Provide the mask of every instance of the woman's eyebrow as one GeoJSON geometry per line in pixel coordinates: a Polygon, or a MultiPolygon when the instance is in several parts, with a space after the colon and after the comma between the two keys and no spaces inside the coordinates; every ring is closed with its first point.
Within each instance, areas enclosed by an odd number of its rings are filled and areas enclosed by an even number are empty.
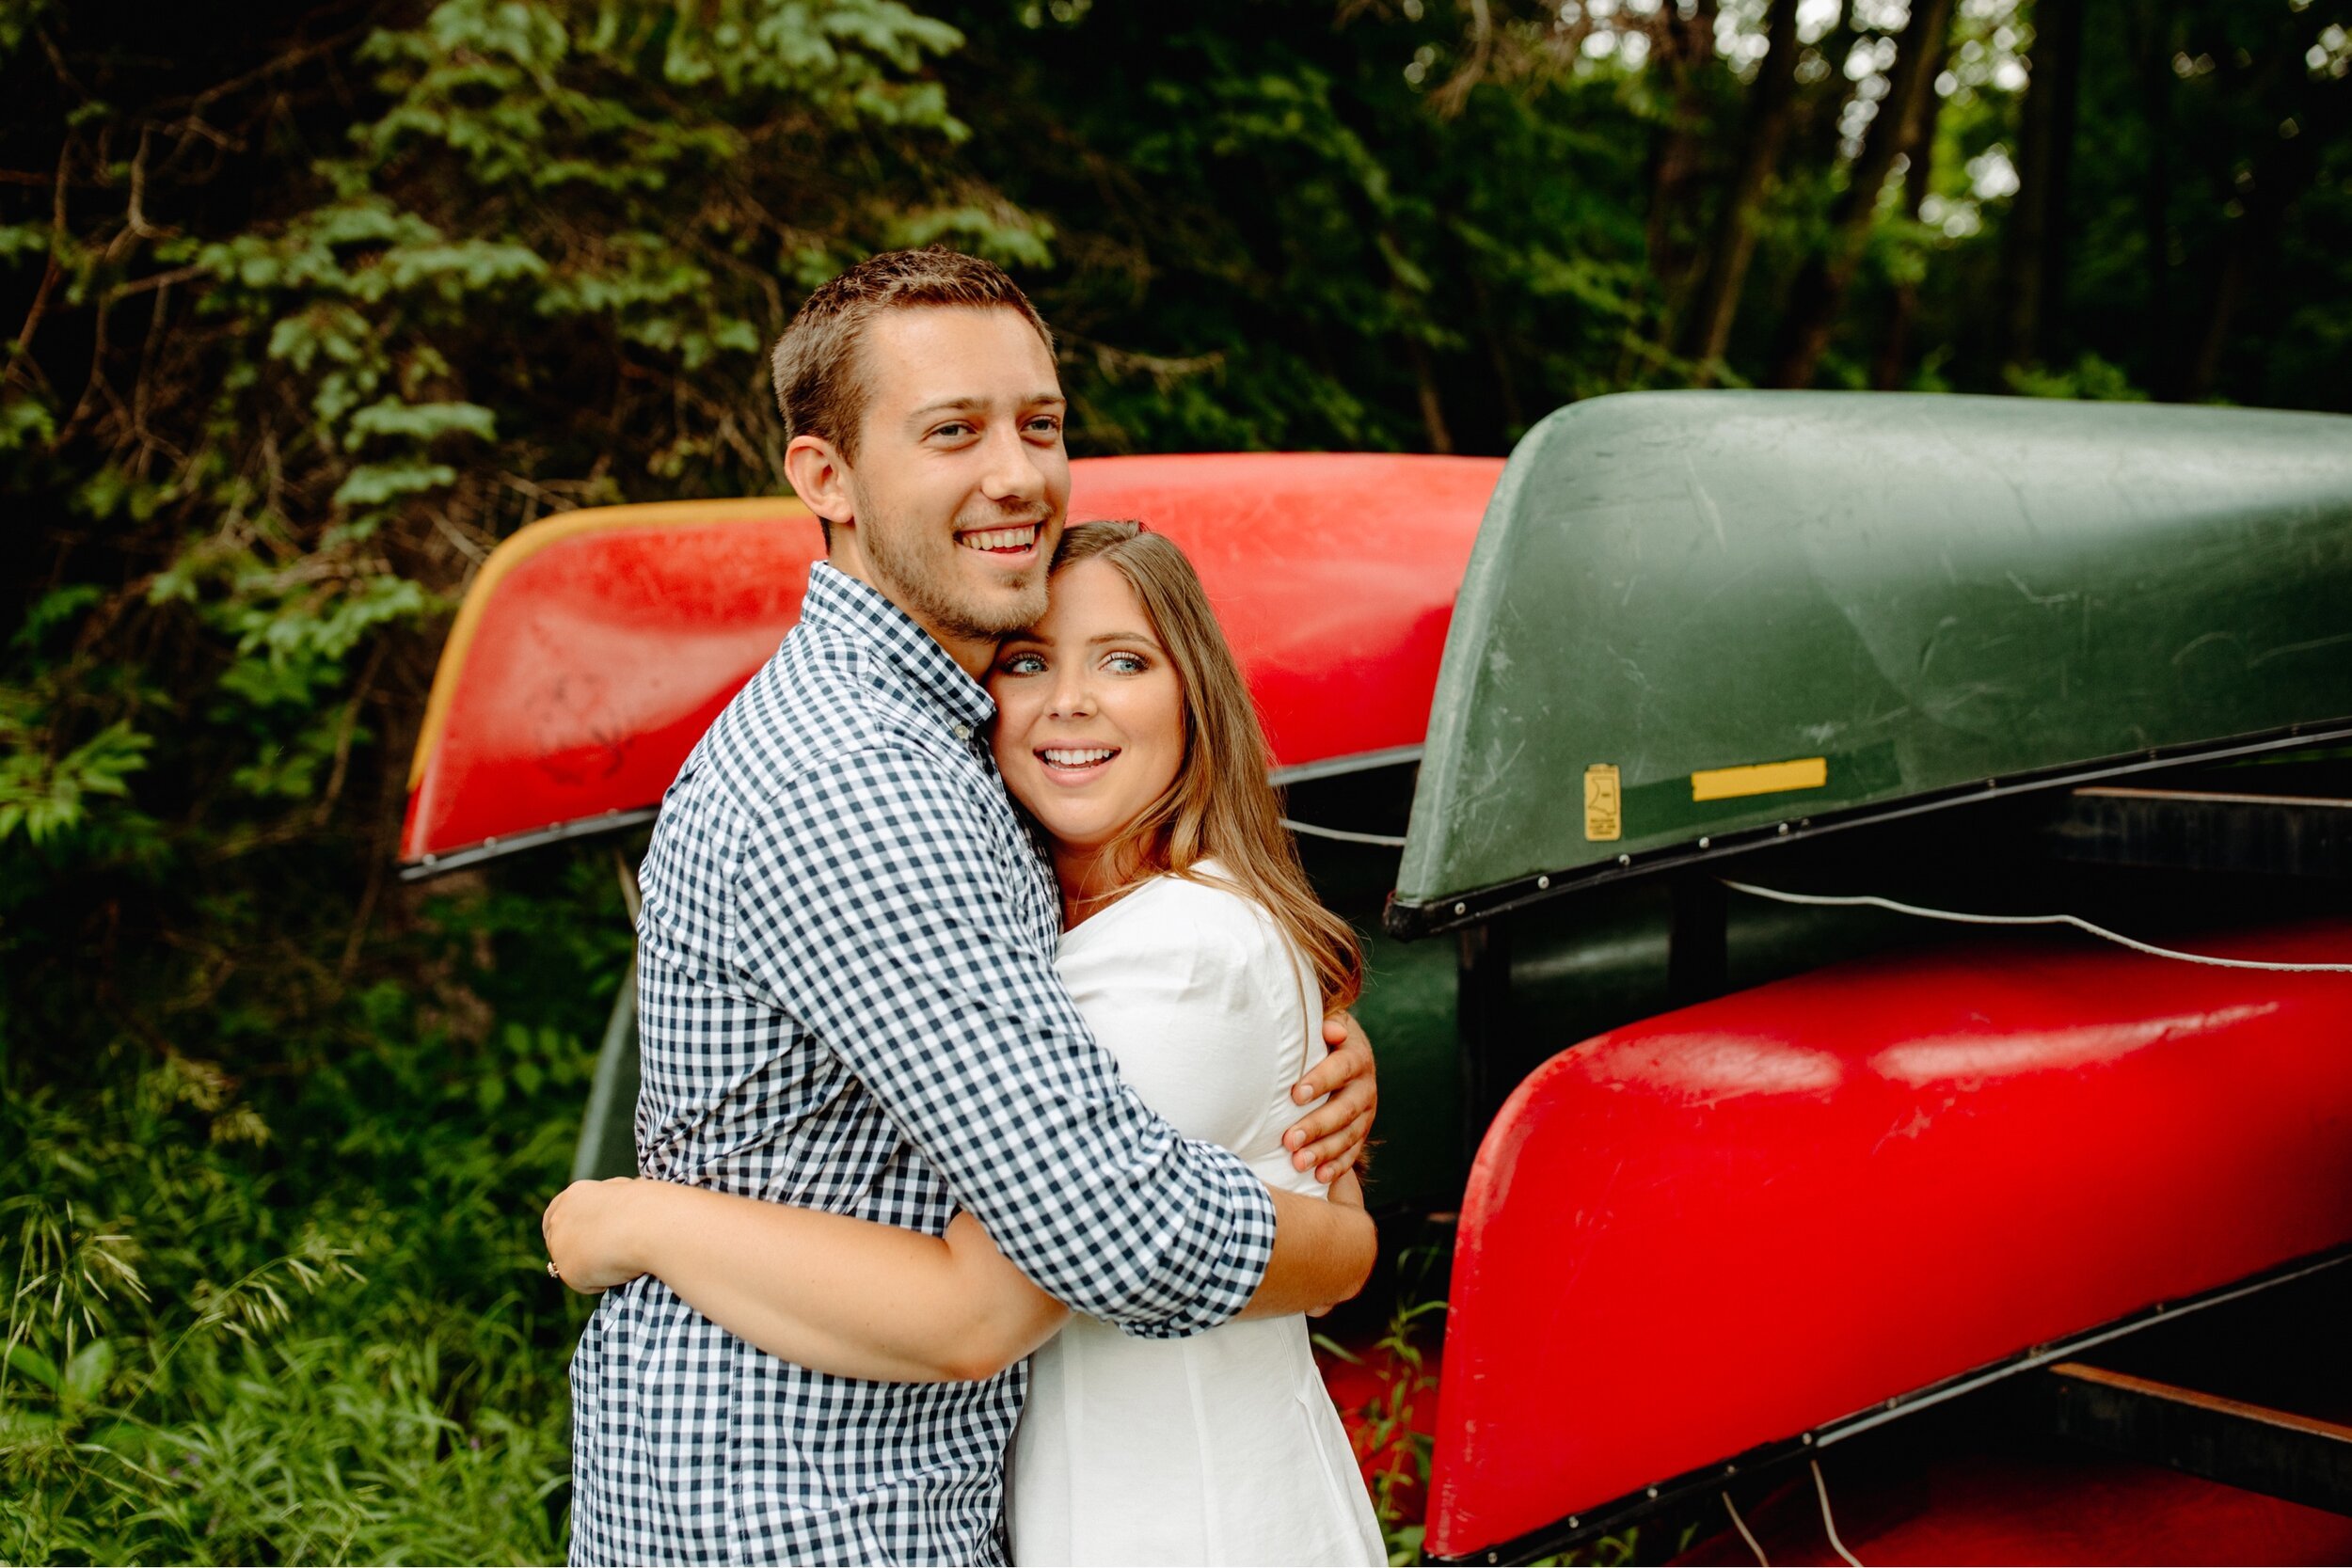
{"type": "Polygon", "coordinates": [[[1158,640],[1148,633],[1139,631],[1120,631],[1103,634],[1088,639],[1088,645],[1092,646],[1117,642],[1145,642],[1156,648],[1160,646],[1158,640]]]}

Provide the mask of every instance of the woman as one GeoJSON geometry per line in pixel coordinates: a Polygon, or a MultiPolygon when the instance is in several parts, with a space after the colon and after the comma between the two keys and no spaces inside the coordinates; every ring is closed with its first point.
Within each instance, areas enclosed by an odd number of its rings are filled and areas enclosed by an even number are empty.
{"type": "MultiPolygon", "coordinates": [[[[576,1183],[547,1212],[549,1252],[567,1281],[592,1291],[649,1271],[710,1319],[775,1354],[836,1374],[906,1382],[987,1376],[1035,1349],[1031,1386],[1009,1466],[1011,1546],[1016,1562],[1385,1562],[1385,1550],[1343,1432],[1313,1365],[1303,1317],[1248,1317],[1185,1340],[1140,1340],[1068,1313],[1007,1262],[967,1214],[940,1238],[662,1182],[576,1183]]],[[[1066,925],[1057,962],[1071,994],[1131,1085],[1182,1132],[1232,1148],[1266,1180],[1306,1194],[1323,1190],[1293,1167],[1280,1135],[1296,1113],[1288,1089],[1326,1049],[1317,1022],[1360,990],[1361,958],[1351,930],[1314,900],[1265,777],[1266,749],[1248,694],[1195,574],[1175,546],[1130,522],[1071,528],[1057,556],[1045,620],[1002,643],[989,684],[999,709],[992,741],[1001,774],[1052,853],[1066,925]]],[[[1361,1202],[1351,1175],[1333,1196],[1361,1202]]]]}

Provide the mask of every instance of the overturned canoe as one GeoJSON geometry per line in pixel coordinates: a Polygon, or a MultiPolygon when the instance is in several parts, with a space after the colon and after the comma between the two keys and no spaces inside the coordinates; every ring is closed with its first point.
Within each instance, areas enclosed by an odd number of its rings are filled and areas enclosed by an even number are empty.
{"type": "MultiPolygon", "coordinates": [[[[1466,1191],[1452,1290],[1426,1544],[1436,1558],[1520,1561],[1686,1494],[1711,1495],[1736,1472],[1834,1445],[1916,1405],[2063,1355],[2139,1317],[2189,1306],[2244,1281],[2343,1256],[2352,1227],[2352,975],[2229,971],[2062,938],[1978,944],[1834,966],[1618,1028],[1558,1055],[1519,1085],[1487,1133],[1466,1191]]],[[[2352,960],[2352,921],[2213,938],[2204,952],[2286,961],[2352,960]]]]}
{"type": "Polygon", "coordinates": [[[1600,397],[1551,414],[1523,440],[1498,489],[1461,592],[1390,922],[1400,936],[1447,928],[1587,884],[1875,819],[2166,763],[2352,733],[2352,419],[2331,415],[1992,398],[1776,392],[1669,392],[1600,397]]]}
{"type": "MultiPolygon", "coordinates": [[[[816,522],[797,501],[778,498],[587,509],[526,527],[494,552],[469,590],[445,645],[415,755],[401,855],[410,876],[444,870],[546,839],[640,821],[653,809],[692,744],[795,622],[811,563],[822,554],[816,522]]],[[[1250,679],[1280,768],[1295,776],[1409,759],[1422,739],[1455,587],[1502,464],[1493,460],[1355,454],[1238,454],[1079,460],[1073,465],[1072,517],[1138,517],[1183,545],[1198,565],[1250,679]]]]}

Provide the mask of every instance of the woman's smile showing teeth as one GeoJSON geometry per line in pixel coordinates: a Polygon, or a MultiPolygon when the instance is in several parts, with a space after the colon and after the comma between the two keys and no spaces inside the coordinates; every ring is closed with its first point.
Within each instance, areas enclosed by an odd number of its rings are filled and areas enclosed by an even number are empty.
{"type": "Polygon", "coordinates": [[[1118,748],[1106,747],[1054,748],[1041,749],[1035,753],[1049,769],[1065,774],[1093,771],[1118,754],[1118,748]]]}
{"type": "Polygon", "coordinates": [[[1035,546],[1041,525],[1031,524],[1014,528],[961,532],[955,537],[961,546],[987,553],[1024,553],[1035,546]]]}

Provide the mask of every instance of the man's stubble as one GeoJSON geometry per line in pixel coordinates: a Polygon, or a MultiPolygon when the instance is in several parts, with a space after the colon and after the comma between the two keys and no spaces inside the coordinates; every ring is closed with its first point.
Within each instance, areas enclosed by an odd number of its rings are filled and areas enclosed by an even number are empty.
{"type": "Polygon", "coordinates": [[[974,604],[961,594],[955,555],[964,547],[918,525],[902,528],[879,519],[859,524],[859,548],[880,589],[913,611],[916,618],[948,637],[982,641],[997,639],[1033,625],[1044,616],[1048,602],[1046,562],[1042,559],[1029,570],[1015,597],[993,604],[974,604]]]}

